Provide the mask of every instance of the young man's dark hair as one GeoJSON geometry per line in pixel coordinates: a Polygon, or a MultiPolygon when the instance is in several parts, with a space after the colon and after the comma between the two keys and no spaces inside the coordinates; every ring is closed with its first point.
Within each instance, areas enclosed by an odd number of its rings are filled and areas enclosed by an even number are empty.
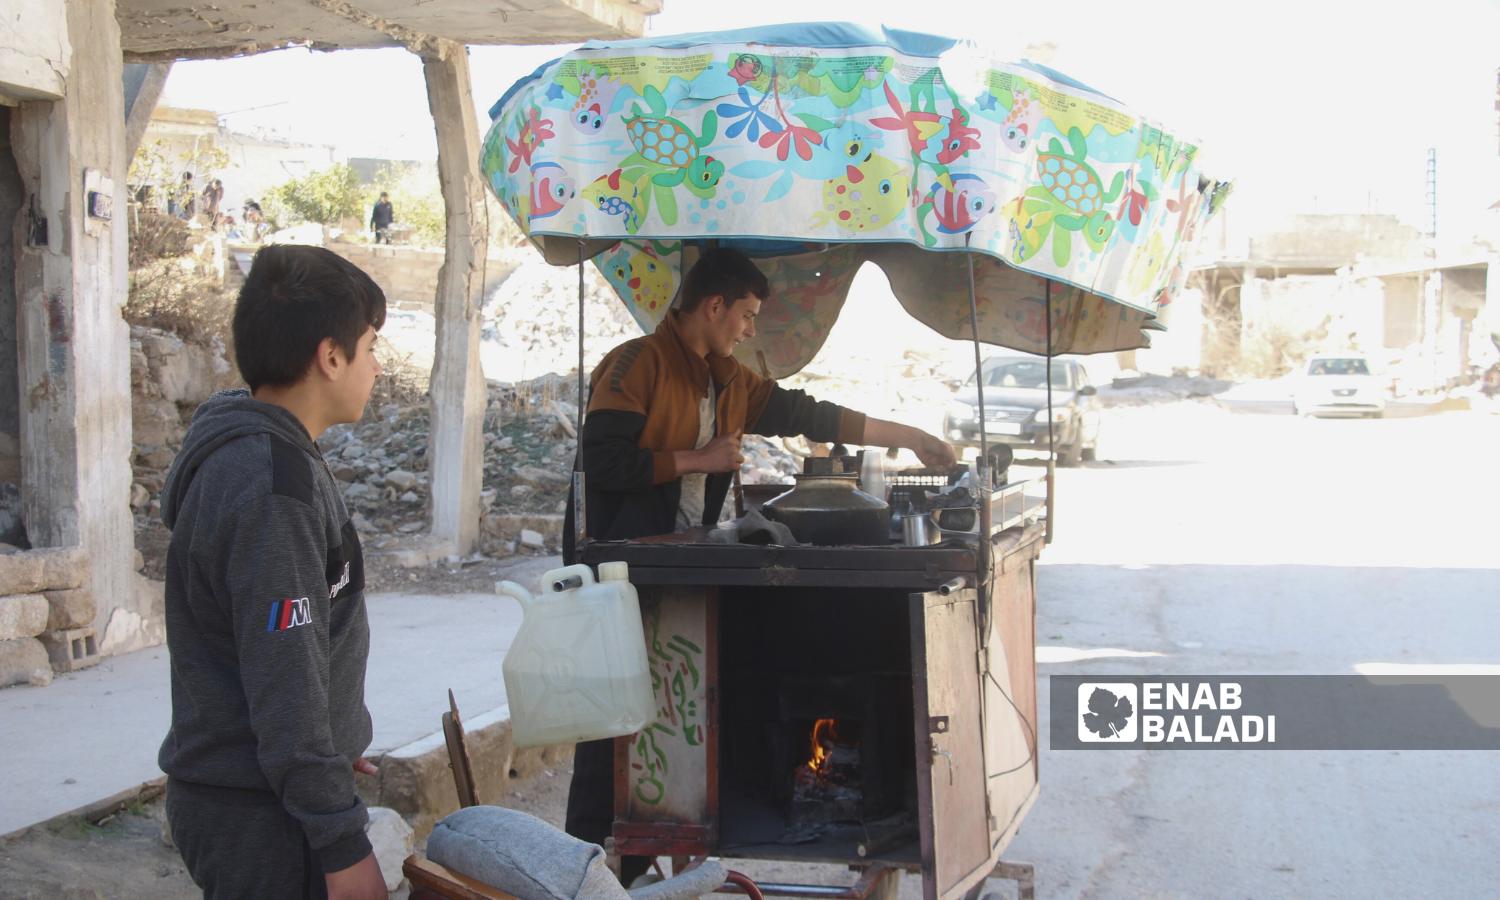
{"type": "Polygon", "coordinates": [[[271,245],[258,251],[237,302],[232,326],[236,360],[242,377],[253,392],[264,385],[281,386],[292,384],[302,378],[322,339],[332,337],[348,358],[354,358],[357,341],[372,326],[378,331],[385,321],[386,301],[383,292],[363,270],[325,248],[295,245],[271,245]]]}
{"type": "Polygon", "coordinates": [[[677,308],[684,313],[693,312],[707,297],[720,296],[731,303],[751,294],[765,301],[770,295],[768,279],[744,253],[728,248],[714,248],[703,253],[684,278],[681,290],[681,299],[677,308]]]}

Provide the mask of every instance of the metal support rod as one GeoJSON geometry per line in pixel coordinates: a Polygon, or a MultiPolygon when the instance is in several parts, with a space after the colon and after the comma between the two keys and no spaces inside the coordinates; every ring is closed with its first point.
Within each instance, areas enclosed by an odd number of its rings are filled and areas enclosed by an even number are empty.
{"type": "MultiPolygon", "coordinates": [[[[984,398],[984,387],[976,294],[972,252],[970,248],[972,234],[965,234],[968,287],[970,306],[971,332],[974,350],[980,445],[980,451],[978,472],[983,483],[977,488],[976,493],[988,493],[988,449],[986,419],[987,415],[984,398]]],[[[981,501],[980,507],[983,511],[988,504],[981,501]]]]}
{"type": "Polygon", "coordinates": [[[581,469],[581,447],[585,401],[585,374],[584,370],[585,350],[584,341],[585,317],[584,242],[581,238],[578,243],[578,333],[577,410],[576,414],[577,422],[576,432],[579,450],[577,456],[579,469],[581,469]]]}
{"type": "Polygon", "coordinates": [[[578,243],[578,354],[576,427],[575,432],[575,462],[572,480],[574,527],[574,553],[579,559],[587,540],[587,521],[586,482],[582,462],[583,422],[585,405],[584,330],[585,293],[584,288],[584,242],[581,238],[578,243]]]}
{"type": "Polygon", "coordinates": [[[984,376],[982,365],[973,254],[971,249],[972,231],[965,236],[968,289],[970,305],[971,330],[974,349],[980,442],[980,454],[977,468],[978,482],[973,491],[978,507],[978,534],[975,581],[978,593],[977,625],[980,645],[987,646],[989,630],[990,585],[989,578],[993,553],[992,534],[992,475],[989,466],[986,420],[987,412],[984,399],[984,376]]]}
{"type": "MultiPolygon", "coordinates": [[[[898,877],[901,871],[882,863],[876,863],[863,871],[855,885],[843,886],[812,885],[774,882],[760,882],[754,883],[764,897],[837,898],[841,900],[868,900],[887,878],[898,877]]],[[[722,894],[745,894],[749,892],[740,884],[732,879],[715,892],[722,894]]]]}
{"type": "Polygon", "coordinates": [[[1048,440],[1047,483],[1045,543],[1051,544],[1053,538],[1056,453],[1052,393],[1052,280],[1046,279],[1044,288],[1046,341],[1046,379],[1048,440]]]}

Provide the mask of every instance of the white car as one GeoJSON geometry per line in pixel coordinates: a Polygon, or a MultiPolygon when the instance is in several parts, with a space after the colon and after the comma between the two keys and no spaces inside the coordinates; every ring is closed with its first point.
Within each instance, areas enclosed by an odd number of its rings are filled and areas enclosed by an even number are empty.
{"type": "Polygon", "coordinates": [[[1346,416],[1379,418],[1383,416],[1386,404],[1385,391],[1373,375],[1368,360],[1362,355],[1346,353],[1342,354],[1319,354],[1309,359],[1296,385],[1293,400],[1296,414],[1311,416],[1346,416]]]}

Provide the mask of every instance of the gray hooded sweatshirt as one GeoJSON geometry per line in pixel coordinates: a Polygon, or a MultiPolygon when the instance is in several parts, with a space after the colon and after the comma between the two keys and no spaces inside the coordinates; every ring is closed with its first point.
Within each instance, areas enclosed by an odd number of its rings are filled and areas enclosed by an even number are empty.
{"type": "Polygon", "coordinates": [[[217,393],[198,409],[168,475],[162,497],[163,520],[171,532],[166,571],[166,624],[171,663],[172,724],[159,753],[159,766],[173,779],[204,785],[272,792],[300,823],[326,874],[350,866],[371,852],[364,831],[368,814],[354,787],[352,764],[370,744],[371,722],[363,697],[369,639],[361,547],[335,483],[308,432],[287,409],[255,400],[240,390],[217,393]]]}

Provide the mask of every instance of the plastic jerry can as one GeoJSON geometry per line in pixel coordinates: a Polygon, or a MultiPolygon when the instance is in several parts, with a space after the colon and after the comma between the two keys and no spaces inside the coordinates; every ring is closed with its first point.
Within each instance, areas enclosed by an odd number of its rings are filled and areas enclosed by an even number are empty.
{"type": "Polygon", "coordinates": [[[550,571],[543,576],[541,595],[535,596],[520,585],[506,580],[495,585],[498,593],[517,599],[525,617],[502,666],[511,717],[513,741],[517,747],[542,746],[608,738],[635,733],[656,717],[637,591],[629,582],[626,562],[600,564],[598,584],[588,566],[574,565],[550,571]]]}

